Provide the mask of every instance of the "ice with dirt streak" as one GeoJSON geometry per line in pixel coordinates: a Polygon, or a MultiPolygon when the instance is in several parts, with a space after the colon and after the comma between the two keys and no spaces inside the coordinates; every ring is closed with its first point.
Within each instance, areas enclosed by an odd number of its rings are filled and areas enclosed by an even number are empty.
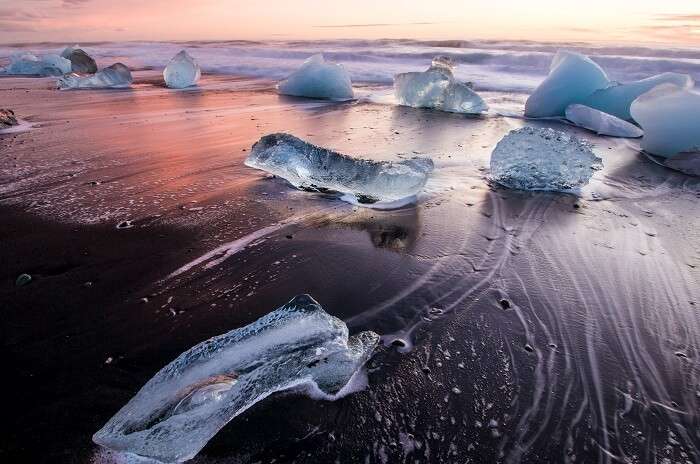
{"type": "Polygon", "coordinates": [[[169,463],[185,461],[194,457],[217,432],[236,416],[273,393],[294,388],[310,387],[315,394],[327,399],[333,399],[344,395],[377,345],[380,337],[372,332],[363,332],[350,337],[345,323],[329,314],[309,295],[301,295],[249,325],[209,339],[186,351],[156,374],[93,438],[95,442],[107,448],[169,463]]]}
{"type": "Polygon", "coordinates": [[[330,191],[353,195],[359,204],[390,203],[413,197],[423,189],[433,168],[432,159],[419,157],[396,161],[379,161],[355,158],[308,143],[290,134],[278,133],[262,137],[253,147],[245,162],[247,166],[263,170],[283,178],[298,189],[323,192],[330,191]]]}
{"type": "Polygon", "coordinates": [[[354,94],[349,73],[341,64],[333,63],[326,61],[322,54],[316,54],[307,59],[302,66],[277,85],[278,92],[285,95],[342,101],[354,99],[354,94]]]}
{"type": "Polygon", "coordinates": [[[628,138],[637,138],[643,136],[643,131],[635,125],[610,114],[601,111],[581,104],[574,104],[567,107],[565,113],[566,118],[574,124],[592,131],[600,135],[628,138]]]}
{"type": "Polygon", "coordinates": [[[11,55],[9,65],[4,69],[4,73],[18,75],[51,76],[60,76],[71,72],[71,61],[58,55],[52,54],[43,55],[39,58],[33,54],[28,52],[16,53],[11,55]]]}
{"type": "Polygon", "coordinates": [[[492,153],[490,164],[490,173],[492,180],[508,188],[528,190],[562,191],[584,186],[588,183],[595,171],[602,169],[602,160],[593,153],[591,145],[569,134],[549,128],[525,127],[512,131],[499,142],[492,153]]]}
{"type": "Polygon", "coordinates": [[[480,114],[488,111],[488,106],[480,96],[467,84],[456,80],[453,73],[454,63],[447,57],[438,56],[433,59],[431,66],[425,72],[412,72],[397,74],[394,78],[394,91],[397,102],[401,105],[422,108],[432,108],[448,112],[471,114],[480,114]]]}
{"type": "Polygon", "coordinates": [[[167,87],[171,88],[180,89],[190,87],[196,85],[201,76],[201,69],[197,62],[184,49],[173,57],[167,65],[163,72],[164,79],[167,87]]]}
{"type": "Polygon", "coordinates": [[[121,63],[117,63],[105,68],[93,75],[87,76],[81,76],[74,73],[68,74],[60,78],[57,83],[58,88],[62,90],[73,89],[93,89],[126,88],[130,87],[133,81],[132,75],[128,67],[121,63]]]}

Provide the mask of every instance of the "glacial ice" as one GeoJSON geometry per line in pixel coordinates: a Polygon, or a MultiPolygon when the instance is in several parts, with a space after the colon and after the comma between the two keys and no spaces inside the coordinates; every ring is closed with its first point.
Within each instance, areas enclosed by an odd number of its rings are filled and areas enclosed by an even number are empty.
{"type": "Polygon", "coordinates": [[[61,54],[62,57],[70,60],[72,72],[77,73],[86,73],[93,74],[98,71],[97,65],[94,59],[90,56],[76,44],[72,47],[66,47],[61,54]]]}
{"type": "Polygon", "coordinates": [[[128,67],[121,63],[116,63],[90,76],[80,76],[74,73],[69,74],[64,76],[59,79],[57,84],[59,89],[90,89],[113,88],[129,88],[133,80],[131,73],[128,67]]]}
{"type": "Polygon", "coordinates": [[[209,339],[188,350],[162,369],[118,412],[92,437],[96,443],[108,448],[166,462],[182,462],[194,457],[219,430],[236,416],[273,393],[299,387],[308,387],[328,399],[343,396],[352,388],[351,381],[371,355],[380,340],[376,333],[366,331],[349,338],[346,324],[329,314],[309,295],[301,295],[249,325],[209,339]]]}
{"type": "Polygon", "coordinates": [[[584,105],[574,104],[566,108],[565,115],[568,120],[576,125],[587,129],[602,135],[618,137],[635,138],[643,136],[643,132],[640,128],[633,124],[617,117],[593,108],[584,105]]]}
{"type": "Polygon", "coordinates": [[[343,101],[354,99],[352,84],[349,74],[341,64],[326,62],[322,54],[316,54],[307,59],[299,69],[295,71],[284,80],[277,85],[280,94],[295,96],[343,101]]]}
{"type": "Polygon", "coordinates": [[[10,127],[18,125],[19,123],[14,112],[9,109],[0,109],[0,130],[9,128],[10,127]]]}
{"type": "Polygon", "coordinates": [[[5,74],[49,76],[59,76],[71,72],[71,62],[63,57],[52,54],[44,55],[40,58],[30,53],[26,52],[24,53],[16,53],[10,56],[10,63],[5,69],[5,74]]]}
{"type": "Polygon", "coordinates": [[[183,49],[172,58],[164,70],[163,74],[166,85],[171,88],[180,89],[196,85],[201,76],[201,71],[199,66],[195,60],[183,49]]]}
{"type": "Polygon", "coordinates": [[[439,56],[434,58],[430,67],[425,72],[412,72],[397,74],[394,78],[394,91],[397,102],[402,105],[423,108],[433,108],[449,112],[472,114],[479,114],[487,111],[488,107],[484,100],[466,84],[455,80],[453,73],[454,64],[446,57],[439,56]]]}
{"type": "Polygon", "coordinates": [[[587,184],[595,171],[602,168],[602,160],[594,154],[589,144],[563,132],[547,128],[524,127],[512,131],[499,142],[492,153],[490,165],[491,177],[496,182],[509,188],[525,190],[543,190],[558,191],[571,189],[587,184]]]}
{"type": "Polygon", "coordinates": [[[630,83],[612,83],[609,87],[595,91],[594,93],[583,100],[582,103],[586,105],[625,120],[631,120],[630,107],[633,101],[643,94],[662,84],[672,84],[684,88],[691,88],[695,85],[693,79],[688,75],[668,72],[630,83]]]}
{"type": "Polygon", "coordinates": [[[566,51],[558,51],[551,64],[549,76],[539,85],[526,101],[525,108],[525,116],[534,118],[553,117],[564,117],[565,110],[569,105],[582,102],[597,90],[607,88],[610,82],[605,72],[601,67],[586,56],[577,53],[566,51]]]}
{"type": "Polygon", "coordinates": [[[358,159],[313,145],[289,134],[278,133],[262,137],[253,147],[245,162],[247,166],[266,171],[283,178],[296,187],[304,190],[321,191],[333,191],[353,195],[362,204],[381,202],[394,202],[414,196],[421,191],[433,169],[433,161],[428,158],[413,158],[400,161],[379,161],[358,159]]]}
{"type": "Polygon", "coordinates": [[[641,141],[642,149],[652,154],[665,157],[671,157],[680,153],[700,151],[700,93],[689,89],[670,84],[662,84],[641,96],[632,103],[631,110],[631,115],[641,126],[644,131],[644,135],[641,141]]]}

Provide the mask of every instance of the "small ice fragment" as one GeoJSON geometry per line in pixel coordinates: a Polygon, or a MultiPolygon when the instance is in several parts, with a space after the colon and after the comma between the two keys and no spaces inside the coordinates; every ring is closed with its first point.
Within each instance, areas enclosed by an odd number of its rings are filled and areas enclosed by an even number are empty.
{"type": "Polygon", "coordinates": [[[299,69],[295,71],[284,80],[277,85],[280,94],[295,96],[343,101],[353,99],[354,95],[350,76],[342,65],[325,61],[322,54],[316,54],[307,59],[299,69]]]}
{"type": "Polygon", "coordinates": [[[61,55],[64,58],[68,59],[71,63],[72,72],[79,73],[87,73],[92,74],[96,73],[98,69],[95,60],[76,44],[72,47],[66,47],[61,55]]]}
{"type": "Polygon", "coordinates": [[[565,133],[548,128],[523,127],[512,131],[499,142],[492,153],[490,167],[492,179],[500,184],[510,188],[525,190],[545,190],[556,191],[567,190],[587,184],[595,171],[602,168],[602,160],[593,153],[589,144],[565,133]]]}
{"type": "Polygon", "coordinates": [[[587,97],[597,90],[607,88],[611,82],[602,68],[588,57],[577,53],[566,51],[558,51],[551,64],[549,76],[538,86],[526,102],[525,109],[525,116],[534,118],[551,117],[563,117],[567,106],[576,103],[581,103],[587,97]]]}
{"type": "Polygon", "coordinates": [[[631,120],[630,106],[635,99],[659,85],[664,84],[673,84],[680,87],[689,89],[694,86],[694,80],[688,75],[668,72],[637,81],[623,84],[615,83],[606,88],[598,90],[581,102],[586,105],[625,120],[631,120]]]}
{"type": "Polygon", "coordinates": [[[345,394],[345,389],[371,355],[380,337],[371,331],[349,337],[347,326],[340,320],[326,313],[314,299],[307,295],[301,295],[249,325],[209,339],[188,350],[162,369],[118,412],[92,437],[96,443],[113,450],[126,452],[168,463],[182,462],[194,457],[217,432],[235,417],[256,403],[276,392],[306,386],[307,390],[331,399],[345,394]]]}
{"type": "Polygon", "coordinates": [[[121,63],[117,63],[105,68],[93,75],[82,77],[74,73],[69,74],[64,76],[59,79],[57,84],[59,89],[90,89],[113,88],[126,88],[130,87],[133,80],[131,73],[128,67],[121,63]]]}
{"type": "Polygon", "coordinates": [[[26,75],[47,76],[59,76],[71,72],[71,62],[63,57],[54,54],[44,55],[40,58],[30,53],[27,52],[23,53],[16,53],[10,56],[10,63],[5,69],[6,74],[26,75]]]}
{"type": "Polygon", "coordinates": [[[323,192],[332,191],[353,195],[360,204],[383,202],[395,202],[418,194],[426,184],[428,176],[433,171],[433,161],[428,158],[415,158],[399,161],[378,161],[355,158],[313,145],[289,134],[278,133],[262,137],[253,147],[245,162],[247,166],[263,170],[283,178],[299,189],[323,192]]]}
{"type": "Polygon", "coordinates": [[[15,114],[12,110],[8,109],[0,109],[0,130],[3,129],[18,125],[18,122],[16,118],[15,114]]]}
{"type": "Polygon", "coordinates": [[[455,80],[453,74],[454,63],[448,58],[440,56],[434,58],[430,67],[425,72],[412,72],[397,74],[394,78],[394,91],[397,102],[402,105],[416,107],[433,108],[448,112],[472,114],[479,114],[487,111],[488,107],[484,101],[469,85],[455,80]]]}
{"type": "Polygon", "coordinates": [[[163,74],[166,85],[171,88],[180,89],[196,85],[201,76],[201,71],[197,62],[183,49],[172,58],[164,70],[163,74]]]}
{"type": "Polygon", "coordinates": [[[643,131],[635,125],[612,115],[584,105],[574,104],[567,107],[565,113],[567,119],[574,124],[602,135],[618,137],[633,138],[642,137],[643,131]]]}
{"type": "Polygon", "coordinates": [[[644,136],[641,142],[642,149],[652,154],[665,157],[672,157],[678,153],[700,151],[700,93],[670,84],[662,84],[638,98],[632,103],[631,110],[632,117],[639,123],[644,131],[644,136]]]}

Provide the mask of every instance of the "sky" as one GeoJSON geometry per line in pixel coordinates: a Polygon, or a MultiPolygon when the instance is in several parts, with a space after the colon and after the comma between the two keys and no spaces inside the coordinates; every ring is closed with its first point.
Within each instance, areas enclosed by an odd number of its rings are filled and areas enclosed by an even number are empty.
{"type": "Polygon", "coordinates": [[[101,41],[154,40],[317,39],[350,38],[483,39],[554,41],[634,42],[661,42],[700,46],[700,0],[587,0],[580,2],[559,0],[238,0],[0,0],[0,43],[51,42],[67,43],[101,41]]]}

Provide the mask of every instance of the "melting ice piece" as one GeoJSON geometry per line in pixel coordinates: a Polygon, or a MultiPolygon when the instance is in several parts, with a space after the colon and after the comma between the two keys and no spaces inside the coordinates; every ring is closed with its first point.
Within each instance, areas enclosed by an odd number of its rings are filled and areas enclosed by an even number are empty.
{"type": "Polygon", "coordinates": [[[643,136],[643,131],[635,125],[619,118],[590,107],[578,104],[567,106],[565,113],[567,119],[576,125],[590,130],[599,134],[617,137],[635,138],[643,136]]]}
{"type": "Polygon", "coordinates": [[[70,60],[72,72],[79,73],[89,73],[91,74],[96,73],[98,69],[95,60],[90,56],[76,44],[72,47],[66,47],[61,54],[62,57],[70,60]]]}
{"type": "Polygon", "coordinates": [[[103,69],[92,76],[86,76],[82,77],[74,73],[69,74],[60,78],[57,84],[59,89],[88,89],[111,88],[129,88],[133,80],[131,73],[128,67],[121,63],[116,63],[103,69]]]}
{"type": "Polygon", "coordinates": [[[588,97],[584,99],[582,103],[586,105],[616,116],[621,119],[628,120],[632,119],[630,108],[633,101],[641,95],[662,84],[672,84],[684,88],[691,88],[695,85],[693,79],[688,75],[668,72],[634,82],[624,84],[614,83],[610,87],[598,90],[588,97]]]}
{"type": "Polygon", "coordinates": [[[10,127],[18,125],[19,123],[13,111],[9,109],[0,109],[0,129],[6,129],[10,127]]]}
{"type": "Polygon", "coordinates": [[[329,314],[309,295],[301,295],[251,324],[205,341],[186,351],[156,374],[93,438],[95,442],[108,448],[151,458],[164,462],[182,462],[194,457],[219,430],[236,416],[273,393],[299,386],[308,386],[330,399],[345,394],[351,380],[369,358],[379,341],[379,335],[366,331],[349,338],[346,324],[329,314]]]}
{"type": "Polygon", "coordinates": [[[247,166],[263,170],[284,178],[294,186],[301,189],[316,191],[333,191],[354,195],[360,203],[393,202],[414,196],[421,191],[433,169],[433,161],[428,158],[413,158],[395,162],[358,159],[313,145],[289,134],[278,133],[262,137],[253,147],[245,162],[247,166]]]}
{"type": "Polygon", "coordinates": [[[490,168],[492,180],[510,188],[525,190],[544,190],[559,191],[575,188],[587,184],[595,171],[602,168],[602,160],[593,153],[589,144],[565,133],[548,128],[523,127],[508,134],[497,144],[491,156],[490,168]]]}
{"type": "Polygon", "coordinates": [[[631,110],[632,117],[639,123],[644,131],[644,136],[641,142],[642,149],[652,154],[665,157],[670,157],[679,153],[700,151],[700,93],[670,84],[663,84],[641,96],[632,103],[631,110]]]}
{"type": "Polygon", "coordinates": [[[563,117],[567,106],[576,103],[581,103],[587,97],[597,90],[607,88],[610,82],[606,74],[600,66],[587,57],[577,53],[565,51],[558,51],[551,64],[549,76],[538,86],[526,102],[525,109],[525,116],[534,118],[549,117],[563,117]]]}
{"type": "Polygon", "coordinates": [[[16,53],[10,56],[10,63],[5,69],[5,73],[9,74],[26,75],[51,76],[58,76],[71,72],[71,62],[63,57],[54,54],[44,55],[40,58],[30,53],[16,53]]]}
{"type": "Polygon", "coordinates": [[[440,56],[434,58],[430,67],[424,72],[413,72],[398,74],[394,77],[394,90],[396,99],[399,104],[414,107],[433,108],[449,112],[473,114],[479,114],[487,111],[488,107],[481,97],[466,84],[455,80],[453,74],[453,62],[448,58],[440,56]]]}
{"type": "Polygon", "coordinates": [[[164,70],[163,74],[166,85],[171,88],[180,89],[196,85],[201,76],[201,71],[199,66],[195,60],[183,49],[172,58],[164,70]]]}
{"type": "Polygon", "coordinates": [[[307,59],[299,69],[295,71],[277,86],[279,93],[287,95],[314,98],[344,101],[353,99],[354,95],[350,76],[342,65],[325,61],[322,54],[316,54],[307,59]]]}

